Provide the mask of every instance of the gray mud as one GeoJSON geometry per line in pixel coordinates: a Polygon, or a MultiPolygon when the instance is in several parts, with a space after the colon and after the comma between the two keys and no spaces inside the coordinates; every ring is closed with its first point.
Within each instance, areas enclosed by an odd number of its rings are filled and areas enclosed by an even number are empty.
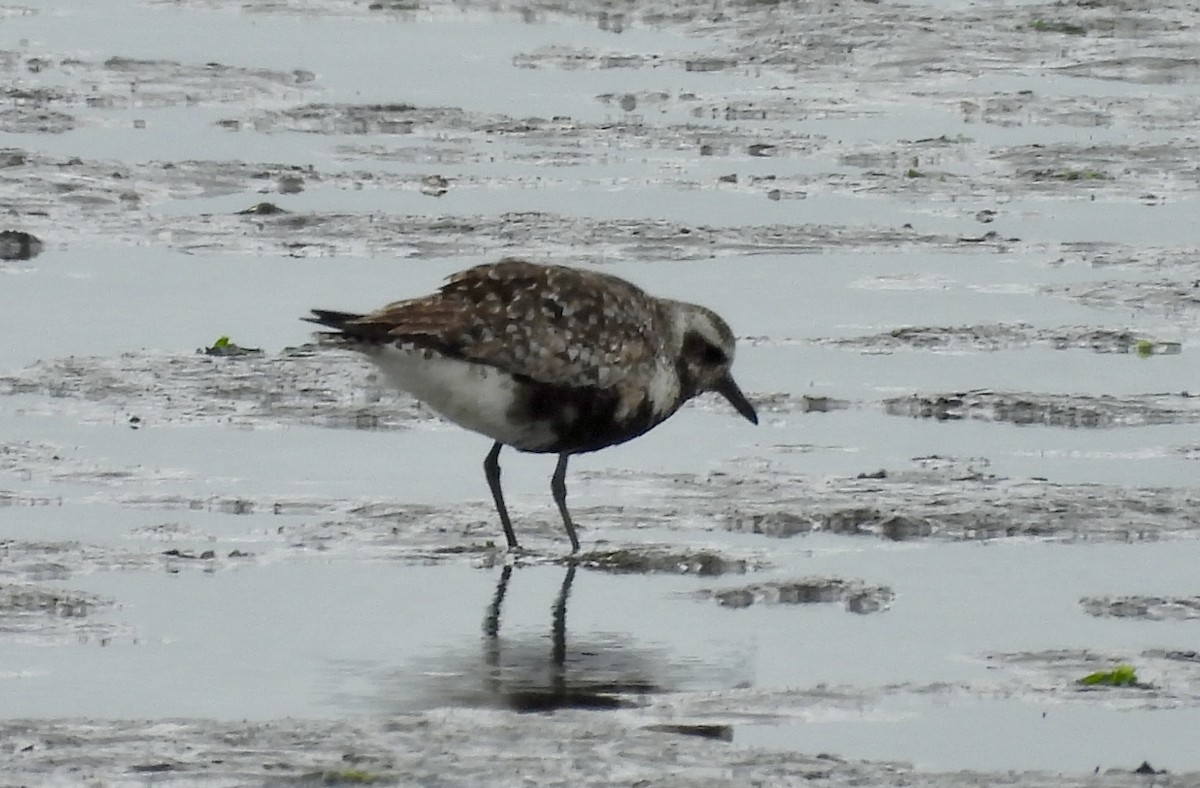
{"type": "MultiPolygon", "coordinates": [[[[1061,288],[1062,293],[1082,303],[1096,306],[1147,309],[1177,313],[1181,319],[1195,320],[1194,313],[1190,312],[1200,306],[1200,276],[1189,281],[1160,280],[1149,282],[1108,281],[1061,288]]],[[[1193,277],[1197,271],[1193,270],[1186,274],[1193,277]]]]}
{"type": "Polygon", "coordinates": [[[67,358],[45,361],[0,380],[0,395],[37,395],[31,409],[69,410],[86,421],[126,423],[133,428],[174,423],[223,423],[239,426],[273,426],[296,424],[365,429],[397,429],[433,416],[413,400],[377,384],[370,365],[357,355],[304,346],[269,356],[259,353],[226,356],[212,355],[199,350],[190,354],[162,354],[128,353],[115,357],[67,358]]]}
{"type": "Polygon", "coordinates": [[[1139,596],[1129,597],[1090,597],[1082,599],[1080,603],[1084,610],[1090,614],[1099,617],[1105,616],[1151,620],[1200,619],[1200,598],[1171,598],[1139,596]]]}
{"type": "Polygon", "coordinates": [[[955,541],[1023,537],[1063,540],[1135,540],[1179,537],[1195,533],[1200,526],[1195,507],[1200,502],[1195,491],[1173,488],[1123,487],[1090,484],[1072,485],[1033,479],[1000,478],[967,462],[936,458],[914,460],[913,466],[840,478],[810,479],[780,475],[746,484],[742,479],[741,504],[724,513],[724,526],[731,531],[786,538],[822,532],[903,541],[934,539],[955,541]],[[755,489],[770,489],[769,494],[755,495],[755,489]]]}
{"type": "Polygon", "coordinates": [[[335,0],[121,0],[100,6],[68,0],[53,12],[33,5],[0,7],[13,41],[1,52],[0,307],[9,335],[0,356],[0,771],[11,784],[226,785],[409,784],[1058,786],[1199,785],[1200,663],[1194,644],[1200,410],[1193,360],[1200,291],[1197,11],[1187,3],[767,3],[436,2],[335,0]],[[602,266],[663,293],[713,305],[743,334],[737,369],[764,422],[752,433],[716,399],[698,399],[652,435],[571,465],[571,500],[585,548],[572,561],[537,458],[505,454],[506,492],[525,551],[508,556],[479,469],[483,444],[382,386],[362,358],[305,342],[305,307],[366,308],[419,292],[456,267],[507,254],[602,266]],[[1138,670],[1132,686],[1082,686],[1078,679],[1123,663],[1138,670]]]}
{"type": "Polygon", "coordinates": [[[878,612],[886,609],[894,597],[894,592],[886,587],[869,586],[859,581],[849,581],[838,578],[808,578],[794,581],[777,581],[768,583],[708,590],[702,593],[713,598],[719,605],[729,608],[744,608],[756,604],[780,605],[819,604],[839,603],[843,605],[847,611],[861,614],[878,612]]]}
{"type": "Polygon", "coordinates": [[[705,576],[718,576],[726,574],[743,574],[750,568],[756,568],[751,561],[722,555],[714,551],[679,552],[664,548],[656,549],[651,545],[640,545],[618,550],[586,552],[577,559],[582,566],[620,573],[625,572],[647,573],[664,572],[705,576]]]}
{"type": "Polygon", "coordinates": [[[1087,702],[1112,704],[1127,709],[1140,707],[1155,708],[1173,707],[1179,704],[1196,705],[1200,700],[1200,667],[1194,651],[1151,649],[1124,652],[1098,653],[1088,650],[1065,649],[1040,652],[999,653],[986,655],[985,659],[1000,670],[1010,671],[1018,681],[1027,681],[1037,694],[1087,702]],[[1138,665],[1135,683],[1128,686],[1101,686],[1082,683],[1080,679],[1094,672],[1110,670],[1118,665],[1131,663],[1138,665]]]}
{"type": "Polygon", "coordinates": [[[0,583],[0,636],[20,642],[39,642],[44,644],[97,642],[104,646],[121,628],[108,622],[95,620],[92,613],[112,606],[113,602],[90,594],[29,583],[0,583]]]}
{"type": "MultiPolygon", "coordinates": [[[[289,720],[247,725],[191,720],[113,723],[102,727],[86,721],[9,721],[3,727],[4,738],[14,745],[0,750],[0,763],[11,780],[152,781],[156,784],[230,785],[234,784],[303,785],[419,782],[448,785],[470,783],[485,773],[492,785],[551,784],[611,784],[609,779],[586,766],[600,761],[621,763],[622,780],[684,786],[743,784],[784,785],[799,782],[827,785],[938,786],[994,785],[994,774],[962,772],[929,775],[902,764],[853,762],[830,755],[803,756],[785,753],[747,757],[747,752],[722,742],[650,730],[627,718],[584,712],[516,716],[498,711],[446,710],[385,723],[365,722],[354,724],[289,720]]],[[[1136,763],[1126,769],[1079,777],[1048,773],[1024,775],[1021,786],[1129,786],[1136,763]]],[[[1159,786],[1190,785],[1191,775],[1163,774],[1153,780],[1159,786]]]]}
{"type": "MultiPolygon", "coordinates": [[[[20,149],[6,149],[6,166],[0,168],[0,204],[39,233],[61,237],[98,233],[134,244],[165,237],[179,251],[301,256],[380,255],[419,258],[454,256],[499,256],[514,250],[578,262],[645,257],[688,260],[738,254],[808,253],[837,248],[906,248],[998,250],[1010,246],[1002,237],[972,238],[900,228],[775,223],[745,226],[727,226],[639,217],[604,219],[531,210],[490,215],[425,213],[417,214],[253,210],[260,200],[248,196],[241,208],[224,213],[162,213],[152,208],[170,200],[281,193],[304,188],[354,192],[365,189],[428,193],[427,173],[395,173],[349,170],[326,172],[290,164],[192,161],[135,164],[43,156],[20,149]]],[[[531,190],[547,186],[541,176],[456,176],[450,190],[531,190]]],[[[716,186],[688,181],[654,184],[653,188],[698,189],[716,186]]],[[[483,119],[475,147],[486,144],[492,122],[483,119]]],[[[360,122],[358,108],[343,108],[353,124],[360,122]]]]}
{"type": "Polygon", "coordinates": [[[970,419],[1028,425],[1041,425],[1080,428],[1104,428],[1151,425],[1195,423],[1200,420],[1200,397],[1187,392],[1147,394],[1123,397],[1111,396],[1088,396],[986,391],[973,391],[942,394],[917,394],[886,400],[883,406],[889,414],[917,418],[928,418],[940,421],[970,419]]]}
{"type": "Polygon", "coordinates": [[[45,133],[58,134],[74,130],[94,114],[79,115],[81,110],[147,110],[184,105],[193,106],[211,103],[297,99],[303,95],[303,88],[315,79],[314,74],[299,69],[286,73],[262,69],[234,67],[217,63],[191,64],[168,60],[150,60],[116,56],[100,61],[50,53],[40,54],[27,50],[0,52],[0,72],[9,84],[5,94],[11,106],[0,113],[0,131],[16,134],[45,133]],[[19,86],[21,79],[44,85],[19,86]]]}
{"type": "Polygon", "coordinates": [[[1143,355],[1180,353],[1183,348],[1177,343],[1159,343],[1132,330],[1078,326],[1066,326],[1051,328],[1038,328],[1027,323],[956,326],[906,326],[872,335],[818,340],[832,346],[878,353],[902,350],[920,350],[949,352],[1014,350],[1039,345],[1059,350],[1082,349],[1100,353],[1135,353],[1143,355]]]}

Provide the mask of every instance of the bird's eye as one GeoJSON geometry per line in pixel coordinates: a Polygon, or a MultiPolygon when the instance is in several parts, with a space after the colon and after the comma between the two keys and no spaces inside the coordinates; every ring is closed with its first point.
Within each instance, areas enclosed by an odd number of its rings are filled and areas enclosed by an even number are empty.
{"type": "Polygon", "coordinates": [[[689,332],[684,336],[683,355],[693,363],[697,363],[706,366],[720,366],[728,363],[729,359],[728,354],[720,347],[712,343],[696,332],[689,332]]]}

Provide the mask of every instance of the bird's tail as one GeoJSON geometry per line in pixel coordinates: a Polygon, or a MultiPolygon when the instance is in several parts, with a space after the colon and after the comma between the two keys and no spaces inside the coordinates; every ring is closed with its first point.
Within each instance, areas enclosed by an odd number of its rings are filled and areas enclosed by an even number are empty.
{"type": "Polygon", "coordinates": [[[338,311],[313,309],[312,316],[301,318],[306,321],[327,327],[334,330],[317,332],[317,337],[322,344],[360,348],[365,345],[385,344],[394,340],[389,335],[390,328],[386,323],[366,322],[359,322],[365,315],[338,311]]]}
{"type": "Polygon", "coordinates": [[[362,317],[360,314],[329,310],[312,309],[312,316],[301,318],[302,320],[335,329],[338,331],[344,331],[348,323],[362,317]]]}

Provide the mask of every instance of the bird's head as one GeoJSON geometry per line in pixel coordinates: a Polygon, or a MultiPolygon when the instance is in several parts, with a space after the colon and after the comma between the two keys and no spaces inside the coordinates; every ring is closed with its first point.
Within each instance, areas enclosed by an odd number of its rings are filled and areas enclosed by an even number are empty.
{"type": "Polygon", "coordinates": [[[677,303],[681,342],[676,365],[683,393],[688,398],[710,390],[725,397],[742,416],[754,424],[759,422],[754,408],[732,377],[731,368],[735,353],[735,338],[727,323],[713,311],[701,306],[677,303]]]}

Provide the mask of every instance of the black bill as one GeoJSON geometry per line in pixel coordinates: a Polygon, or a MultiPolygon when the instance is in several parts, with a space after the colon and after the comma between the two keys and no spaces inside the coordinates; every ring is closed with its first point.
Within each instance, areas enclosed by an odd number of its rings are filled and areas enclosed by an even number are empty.
{"type": "Polygon", "coordinates": [[[753,424],[758,424],[758,418],[754,408],[731,376],[727,375],[714,387],[715,391],[725,397],[741,415],[753,424]]]}

